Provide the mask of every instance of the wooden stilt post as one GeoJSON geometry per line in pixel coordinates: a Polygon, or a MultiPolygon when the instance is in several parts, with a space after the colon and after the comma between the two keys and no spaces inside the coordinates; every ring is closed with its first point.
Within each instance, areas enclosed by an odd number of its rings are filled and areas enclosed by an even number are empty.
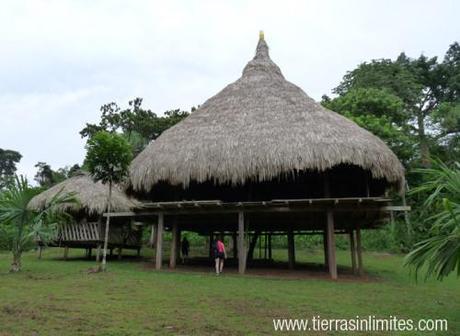
{"type": "Polygon", "coordinates": [[[363,266],[362,253],[361,239],[360,228],[361,227],[357,226],[355,234],[356,234],[356,247],[357,253],[358,271],[358,275],[361,276],[364,274],[363,266]]]}
{"type": "Polygon", "coordinates": [[[92,248],[89,248],[88,251],[88,258],[91,258],[92,256],[92,248]]]}
{"type": "Polygon", "coordinates": [[[155,269],[160,270],[162,266],[162,252],[163,238],[164,220],[164,216],[163,212],[158,214],[157,235],[156,248],[155,269]]]}
{"type": "Polygon", "coordinates": [[[246,269],[246,257],[245,236],[245,223],[244,212],[240,211],[239,213],[238,211],[238,269],[240,274],[244,274],[246,269]]]}
{"type": "Polygon", "coordinates": [[[293,232],[292,227],[289,227],[287,236],[288,238],[288,259],[289,269],[294,269],[295,267],[295,251],[294,236],[293,232]]]}
{"type": "Polygon", "coordinates": [[[177,257],[177,253],[178,243],[177,245],[178,237],[178,226],[176,221],[174,218],[171,233],[172,235],[171,248],[169,264],[169,268],[173,269],[176,268],[177,257]]]}
{"type": "Polygon", "coordinates": [[[352,270],[353,274],[355,274],[357,273],[356,262],[356,251],[355,244],[354,233],[353,229],[349,232],[350,244],[351,258],[352,270]]]}
{"type": "Polygon", "coordinates": [[[110,248],[110,257],[114,256],[113,255],[113,248],[110,248]]]}
{"type": "Polygon", "coordinates": [[[42,255],[42,253],[43,247],[40,245],[38,245],[38,259],[41,259],[42,255]]]}
{"type": "Polygon", "coordinates": [[[327,241],[329,272],[332,279],[337,280],[337,270],[336,257],[335,234],[333,213],[332,210],[327,210],[327,241]]]}
{"type": "Polygon", "coordinates": [[[65,246],[64,251],[64,260],[67,260],[68,259],[68,255],[69,247],[67,246],[65,246]]]}
{"type": "Polygon", "coordinates": [[[141,247],[138,247],[137,250],[137,257],[140,257],[141,255],[141,247]]]}
{"type": "Polygon", "coordinates": [[[119,247],[118,250],[118,259],[121,260],[122,258],[122,249],[123,251],[122,247],[119,247]]]}

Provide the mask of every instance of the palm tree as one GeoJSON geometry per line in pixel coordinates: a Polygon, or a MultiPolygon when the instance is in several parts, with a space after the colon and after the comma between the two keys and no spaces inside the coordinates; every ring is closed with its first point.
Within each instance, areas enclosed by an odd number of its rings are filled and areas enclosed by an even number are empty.
{"type": "Polygon", "coordinates": [[[65,195],[59,194],[55,196],[43,210],[39,211],[31,210],[28,206],[30,200],[40,192],[40,189],[32,188],[28,183],[27,179],[22,176],[16,177],[0,195],[0,232],[7,247],[11,250],[13,257],[10,272],[17,272],[21,270],[22,262],[21,258],[24,251],[33,244],[35,238],[39,238],[44,241],[51,237],[50,233],[50,229],[55,228],[60,220],[67,218],[66,214],[58,210],[63,203],[70,203],[75,202],[75,198],[69,194],[65,195]]]}
{"type": "Polygon", "coordinates": [[[435,276],[439,281],[457,269],[457,276],[460,276],[460,163],[455,162],[452,169],[445,164],[436,160],[431,168],[421,169],[416,170],[426,178],[427,182],[412,190],[410,194],[425,194],[429,195],[426,199],[423,205],[426,211],[433,211],[435,214],[425,219],[432,223],[431,237],[416,244],[413,250],[406,257],[405,265],[415,266],[416,275],[420,270],[426,266],[426,277],[435,276]]]}

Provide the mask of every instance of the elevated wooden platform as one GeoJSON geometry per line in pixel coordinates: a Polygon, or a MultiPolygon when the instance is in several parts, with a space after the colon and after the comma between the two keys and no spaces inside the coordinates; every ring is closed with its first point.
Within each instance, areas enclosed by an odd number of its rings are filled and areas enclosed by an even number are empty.
{"type": "Polygon", "coordinates": [[[314,212],[323,211],[331,208],[335,211],[409,211],[411,207],[403,206],[394,206],[390,204],[392,200],[388,198],[380,197],[362,197],[360,198],[325,198],[303,199],[277,199],[269,201],[229,202],[225,202],[218,200],[185,201],[165,202],[143,202],[138,208],[131,212],[118,212],[110,213],[110,217],[128,217],[156,215],[160,213],[166,215],[208,213],[233,213],[243,211],[247,213],[252,212],[314,212]]]}
{"type": "Polygon", "coordinates": [[[318,234],[323,236],[325,256],[325,262],[333,279],[337,279],[337,267],[335,253],[335,234],[349,234],[354,274],[363,274],[361,251],[361,229],[368,229],[377,227],[386,221],[394,211],[409,211],[411,207],[391,205],[391,198],[381,197],[359,197],[337,198],[325,197],[306,199],[275,199],[267,201],[224,202],[220,200],[188,200],[168,202],[145,202],[132,212],[107,213],[103,216],[136,218],[137,220],[152,223],[152,233],[151,240],[155,242],[156,249],[155,262],[157,269],[161,269],[163,237],[164,230],[169,229],[172,234],[170,261],[169,268],[175,268],[181,231],[192,231],[209,236],[210,242],[215,234],[224,234],[231,235],[237,252],[239,274],[246,271],[246,259],[251,255],[258,238],[263,236],[271,251],[271,235],[287,235],[288,244],[289,268],[295,269],[295,244],[294,235],[299,234],[318,234]]]}

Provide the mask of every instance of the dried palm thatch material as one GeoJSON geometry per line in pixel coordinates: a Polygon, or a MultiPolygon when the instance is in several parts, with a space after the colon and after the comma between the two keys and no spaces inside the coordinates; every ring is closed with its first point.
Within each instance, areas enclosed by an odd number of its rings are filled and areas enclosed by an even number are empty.
{"type": "Polygon", "coordinates": [[[374,178],[384,178],[399,189],[403,186],[404,170],[399,160],[383,141],[350,120],[321,106],[295,85],[285,80],[279,67],[270,59],[268,47],[262,34],[258,43],[255,57],[244,68],[242,77],[205,102],[197,111],[164,133],[135,158],[130,168],[130,181],[135,191],[149,191],[158,181],[165,181],[173,185],[182,184],[185,188],[193,180],[199,182],[210,180],[216,183],[243,183],[249,179],[264,181],[293,171],[310,170],[324,171],[340,164],[356,165],[370,171],[374,178]]]}
{"type": "MultiPolygon", "coordinates": [[[[73,193],[79,203],[62,204],[61,210],[78,212],[82,210],[91,215],[99,215],[106,212],[108,203],[108,184],[105,185],[100,182],[94,182],[90,175],[84,172],[81,172],[76,175],[56,185],[34,197],[30,202],[28,206],[33,209],[44,209],[50,200],[60,192],[63,194],[73,193]]],[[[129,198],[117,187],[113,187],[112,192],[111,207],[114,212],[121,211],[129,211],[137,205],[137,201],[129,198]]]]}

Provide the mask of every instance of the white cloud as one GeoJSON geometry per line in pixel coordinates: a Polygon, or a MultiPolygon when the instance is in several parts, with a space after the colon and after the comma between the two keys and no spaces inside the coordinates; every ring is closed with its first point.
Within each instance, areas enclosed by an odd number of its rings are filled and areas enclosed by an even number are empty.
{"type": "Polygon", "coordinates": [[[0,147],[19,150],[24,156],[19,169],[31,177],[35,170],[32,166],[38,161],[46,161],[55,168],[81,161],[84,155],[84,144],[78,133],[86,122],[98,120],[100,104],[115,100],[122,105],[135,96],[144,97],[144,105],[159,113],[172,108],[187,109],[202,102],[239,77],[245,64],[253,55],[259,29],[265,30],[272,57],[281,68],[287,79],[300,86],[314,98],[318,99],[338,84],[342,76],[361,62],[374,58],[395,57],[401,50],[414,57],[423,52],[427,55],[443,55],[449,44],[460,37],[457,15],[460,11],[460,3],[454,0],[426,1],[282,1],[127,1],[101,0],[97,1],[36,0],[32,1],[3,1],[0,13],[0,147]]]}

